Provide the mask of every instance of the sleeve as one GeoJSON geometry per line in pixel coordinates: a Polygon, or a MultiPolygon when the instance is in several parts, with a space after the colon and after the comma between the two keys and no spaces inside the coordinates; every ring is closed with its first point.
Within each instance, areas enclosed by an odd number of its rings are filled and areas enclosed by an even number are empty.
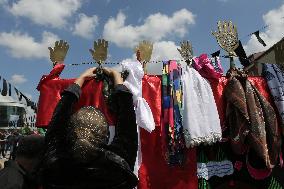
{"type": "Polygon", "coordinates": [[[132,171],[133,171],[136,158],[138,146],[138,140],[137,131],[136,118],[133,104],[132,95],[127,88],[127,87],[121,84],[116,86],[115,90],[114,99],[116,103],[117,113],[117,123],[115,131],[116,131],[113,141],[110,145],[110,150],[119,155],[127,161],[132,171]]]}
{"type": "Polygon", "coordinates": [[[65,89],[61,95],[62,96],[55,109],[50,123],[49,124],[46,134],[46,139],[45,139],[47,146],[47,148],[58,148],[58,145],[64,145],[65,143],[64,141],[66,133],[67,121],[69,118],[72,112],[72,106],[77,102],[79,98],[81,93],[81,89],[79,85],[75,84],[71,84],[67,89],[65,89]]]}

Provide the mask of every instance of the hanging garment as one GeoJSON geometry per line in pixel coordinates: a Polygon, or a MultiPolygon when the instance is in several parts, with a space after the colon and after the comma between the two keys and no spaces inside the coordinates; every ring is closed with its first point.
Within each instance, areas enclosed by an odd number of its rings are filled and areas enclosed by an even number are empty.
{"type": "MultiPolygon", "coordinates": [[[[149,132],[152,132],[155,128],[155,124],[154,120],[153,115],[149,106],[145,99],[142,96],[142,79],[144,75],[144,72],[140,62],[136,61],[138,62],[123,62],[122,65],[122,71],[128,71],[129,74],[124,82],[124,85],[130,90],[133,95],[133,101],[135,110],[137,126],[143,128],[149,132]]],[[[134,172],[138,177],[138,171],[140,167],[142,160],[141,148],[140,135],[139,128],[138,131],[138,148],[137,155],[134,172]]]]}
{"type": "MultiPolygon", "coordinates": [[[[36,123],[37,127],[46,127],[49,123],[53,113],[54,109],[61,98],[60,94],[71,84],[73,83],[75,79],[61,79],[59,76],[65,67],[64,64],[57,64],[50,73],[49,75],[44,75],[41,79],[37,88],[40,92],[39,103],[37,115],[37,119],[36,123]]],[[[109,125],[114,125],[115,121],[115,117],[109,110],[106,103],[102,92],[103,90],[103,82],[101,81],[97,82],[96,80],[90,80],[85,82],[82,88],[82,93],[81,97],[74,107],[74,112],[84,106],[93,106],[97,108],[104,113],[105,116],[109,125]]]]}
{"type": "Polygon", "coordinates": [[[150,133],[142,129],[140,131],[142,151],[143,157],[141,166],[139,170],[139,181],[138,188],[141,189],[198,189],[198,180],[196,174],[196,152],[195,148],[185,149],[184,156],[185,154],[185,160],[183,166],[169,166],[168,162],[163,155],[167,153],[167,148],[163,148],[163,140],[162,133],[165,129],[163,125],[161,126],[156,126],[155,130],[150,133]]]}
{"type": "Polygon", "coordinates": [[[155,125],[161,125],[161,101],[162,90],[161,77],[156,75],[144,75],[143,79],[142,80],[142,95],[143,97],[147,102],[151,109],[154,119],[155,125]]]}
{"type": "Polygon", "coordinates": [[[282,129],[282,133],[284,130],[283,128],[284,124],[284,74],[282,70],[275,64],[263,64],[263,71],[262,73],[266,80],[271,93],[273,97],[274,102],[276,106],[281,117],[282,129]]]}
{"type": "MultiPolygon", "coordinates": [[[[228,159],[233,160],[240,160],[238,161],[233,161],[235,169],[233,176],[227,176],[220,178],[216,177],[212,177],[209,181],[212,188],[220,188],[216,186],[221,186],[222,183],[228,183],[222,188],[240,188],[240,182],[252,183],[257,188],[262,188],[260,186],[264,186],[263,188],[268,188],[267,181],[270,182],[270,177],[266,178],[262,183],[262,180],[255,180],[248,172],[245,162],[245,157],[240,157],[235,154],[228,152],[232,151],[230,145],[227,150],[228,150],[227,154],[232,154],[233,158],[231,157],[228,159]]],[[[212,88],[215,100],[220,117],[223,134],[223,140],[226,141],[227,136],[226,134],[228,129],[225,122],[226,108],[226,101],[224,93],[224,89],[225,89],[227,85],[229,80],[225,77],[220,77],[219,81],[215,80],[209,80],[212,88]]],[[[266,101],[273,105],[273,99],[271,95],[265,78],[256,76],[252,76],[247,78],[250,82],[260,93],[264,97],[266,101]]],[[[273,107],[276,112],[277,108],[273,106],[273,107]]],[[[259,169],[257,169],[256,173],[259,173],[259,169]]],[[[254,162],[251,159],[250,162],[254,162]]],[[[278,181],[282,181],[279,178],[278,181]]],[[[271,185],[274,186],[274,183],[271,185]]]]}
{"type": "MultiPolygon", "coordinates": [[[[222,131],[225,131],[226,129],[225,119],[226,111],[226,102],[224,92],[224,90],[228,82],[228,79],[225,77],[221,77],[218,81],[209,79],[210,83],[214,96],[217,107],[219,113],[219,117],[221,122],[222,131]]],[[[255,77],[248,77],[248,79],[258,90],[265,99],[271,104],[273,104],[273,100],[268,87],[267,83],[263,77],[259,77],[253,76],[255,77]]]]}
{"type": "Polygon", "coordinates": [[[222,139],[222,134],[219,117],[214,98],[211,87],[208,81],[204,78],[194,69],[187,66],[182,78],[183,82],[184,105],[183,116],[183,125],[186,147],[197,146],[202,143],[207,144],[211,144],[222,139]]]}
{"type": "Polygon", "coordinates": [[[138,62],[123,62],[122,65],[122,71],[128,71],[129,74],[124,82],[124,85],[130,90],[133,95],[133,100],[135,107],[137,125],[145,129],[150,132],[154,130],[155,128],[155,124],[152,112],[148,104],[144,98],[142,98],[142,79],[144,75],[144,72],[140,62],[136,61],[138,62]]]}
{"type": "Polygon", "coordinates": [[[175,61],[167,61],[163,63],[163,73],[162,77],[163,91],[163,119],[165,126],[165,132],[163,133],[167,142],[168,153],[166,155],[170,165],[175,165],[179,164],[179,165],[183,164],[184,156],[184,147],[185,149],[183,130],[181,112],[182,100],[182,96],[181,79],[180,81],[181,73],[181,66],[175,61]]]}
{"type": "MultiPolygon", "coordinates": [[[[194,57],[193,60],[194,62],[193,67],[199,72],[202,77],[210,79],[216,79],[218,80],[223,74],[223,69],[220,62],[220,60],[217,56],[216,59],[218,61],[212,63],[210,58],[208,58],[207,54],[202,54],[198,57],[194,57]]],[[[215,57],[214,60],[215,61],[215,57]]]]}
{"type": "Polygon", "coordinates": [[[254,152],[250,153],[260,158],[268,169],[273,168],[276,164],[279,156],[280,148],[280,136],[278,132],[277,118],[273,108],[253,85],[246,78],[236,77],[229,78],[229,80],[224,92],[227,101],[226,118],[231,140],[232,149],[236,154],[241,155],[247,154],[250,149],[254,152]]]}

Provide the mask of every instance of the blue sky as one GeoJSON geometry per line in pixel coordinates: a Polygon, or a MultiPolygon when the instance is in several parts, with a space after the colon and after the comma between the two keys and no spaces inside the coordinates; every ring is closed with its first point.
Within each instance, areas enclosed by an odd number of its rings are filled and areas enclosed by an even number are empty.
{"type": "MultiPolygon", "coordinates": [[[[39,94],[36,87],[42,75],[49,73],[52,67],[49,58],[48,46],[53,46],[55,40],[62,39],[69,42],[70,48],[65,61],[68,64],[92,60],[88,50],[93,47],[93,41],[102,37],[109,40],[109,56],[108,61],[119,62],[125,59],[133,58],[133,48],[139,41],[148,40],[154,41],[153,60],[177,59],[181,57],[176,49],[181,40],[190,40],[194,49],[195,56],[205,53],[209,54],[219,49],[216,39],[211,35],[211,31],[217,30],[217,20],[232,20],[237,26],[240,38],[248,54],[264,50],[268,48],[284,36],[284,0],[177,0],[173,1],[167,0],[60,0],[0,0],[0,75],[16,86],[35,101],[37,101],[39,94]],[[268,45],[265,49],[257,41],[255,37],[246,35],[268,24],[269,27],[261,31],[261,35],[268,45]]],[[[89,65],[67,66],[62,75],[63,79],[76,77],[89,65]]],[[[222,59],[222,64],[226,71],[228,67],[228,60],[222,59]]]]}

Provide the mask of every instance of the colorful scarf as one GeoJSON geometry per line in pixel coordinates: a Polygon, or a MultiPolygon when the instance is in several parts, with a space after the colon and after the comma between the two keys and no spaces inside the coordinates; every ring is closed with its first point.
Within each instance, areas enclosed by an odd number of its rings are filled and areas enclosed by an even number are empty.
{"type": "Polygon", "coordinates": [[[184,148],[185,148],[183,131],[182,122],[181,110],[182,104],[182,96],[181,73],[181,66],[175,61],[163,62],[162,86],[162,91],[163,99],[162,103],[163,109],[163,115],[164,115],[163,119],[165,127],[166,136],[168,148],[168,152],[167,156],[169,165],[173,165],[182,164],[184,160],[184,148]]]}

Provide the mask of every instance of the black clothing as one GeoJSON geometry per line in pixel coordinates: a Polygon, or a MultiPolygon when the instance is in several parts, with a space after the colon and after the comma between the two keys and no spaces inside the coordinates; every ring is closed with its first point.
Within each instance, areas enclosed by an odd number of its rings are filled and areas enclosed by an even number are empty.
{"type": "Polygon", "coordinates": [[[109,145],[104,145],[91,149],[96,152],[94,157],[90,157],[88,162],[83,162],[78,159],[73,158],[72,154],[70,154],[70,144],[68,138],[68,130],[69,132],[68,122],[72,113],[72,107],[79,98],[81,91],[80,87],[76,84],[73,84],[63,92],[62,97],[57,106],[54,112],[46,134],[45,147],[45,153],[42,164],[43,164],[41,174],[45,188],[78,188],[82,189],[86,188],[107,189],[115,188],[128,189],[135,187],[138,181],[137,177],[133,173],[138,144],[136,118],[132,99],[132,95],[124,85],[117,85],[115,88],[113,98],[117,108],[117,118],[116,133],[112,143],[109,145]]]}
{"type": "Polygon", "coordinates": [[[19,164],[12,160],[8,160],[10,161],[5,162],[5,166],[4,169],[0,170],[0,188],[3,189],[38,189],[38,186],[36,181],[33,177],[26,173],[26,172],[19,164]]]}

